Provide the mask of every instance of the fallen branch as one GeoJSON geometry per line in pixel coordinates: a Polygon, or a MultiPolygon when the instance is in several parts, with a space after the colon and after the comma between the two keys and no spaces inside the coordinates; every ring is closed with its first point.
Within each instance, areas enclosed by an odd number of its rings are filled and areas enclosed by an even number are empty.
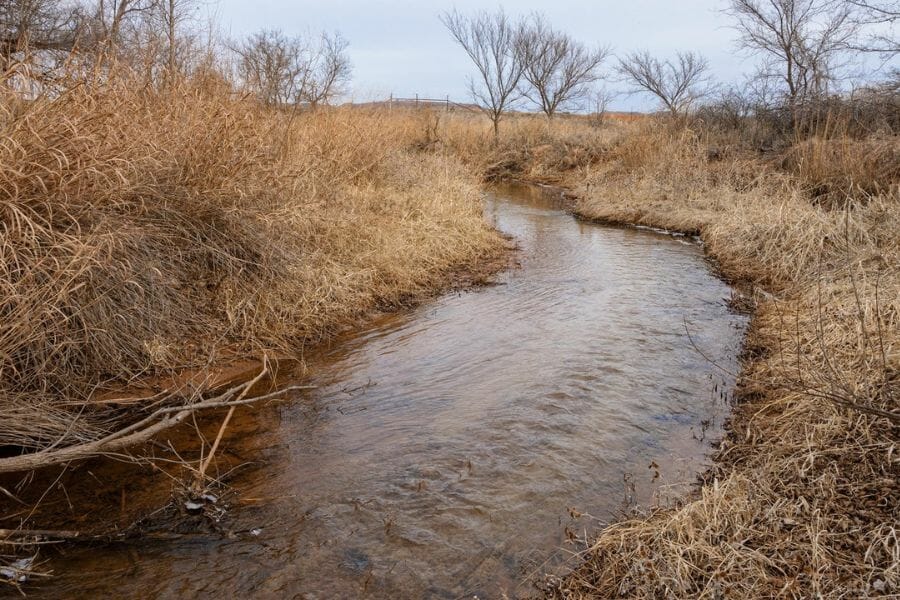
{"type": "MultiPolygon", "coordinates": [[[[18,545],[24,544],[23,540],[28,539],[75,540],[85,537],[84,533],[76,531],[56,530],[42,530],[20,529],[16,530],[10,529],[0,529],[0,543],[8,542],[18,545]]],[[[28,543],[33,544],[33,541],[28,543]]]]}
{"type": "Polygon", "coordinates": [[[0,473],[21,472],[111,453],[145,442],[162,431],[182,423],[189,415],[201,410],[223,408],[255,403],[277,398],[291,391],[314,388],[316,386],[291,386],[265,395],[249,398],[245,397],[247,393],[268,371],[267,366],[261,374],[252,380],[228,390],[212,399],[176,406],[160,408],[142,420],[114,432],[101,439],[93,441],[62,448],[52,448],[33,453],[0,459],[0,473]]]}
{"type": "Polygon", "coordinates": [[[139,540],[168,541],[188,538],[211,539],[219,539],[212,534],[182,533],[165,531],[145,532],[132,527],[127,529],[95,533],[66,530],[0,529],[0,545],[21,546],[33,547],[42,545],[66,543],[95,543],[126,542],[130,540],[139,540]]]}

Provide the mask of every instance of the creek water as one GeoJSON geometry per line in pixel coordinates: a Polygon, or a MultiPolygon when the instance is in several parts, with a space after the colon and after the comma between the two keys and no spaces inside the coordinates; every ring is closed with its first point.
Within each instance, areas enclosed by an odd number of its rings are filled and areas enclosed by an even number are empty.
{"type": "Polygon", "coordinates": [[[234,534],[78,549],[54,562],[55,579],[35,590],[38,597],[107,597],[490,598],[527,594],[532,579],[560,568],[571,553],[584,547],[572,539],[599,528],[635,502],[646,506],[685,491],[703,464],[729,408],[727,399],[746,320],[728,309],[729,287],[714,275],[697,242],[650,231],[600,226],[578,221],[565,211],[556,196],[533,187],[507,186],[494,189],[484,199],[487,219],[519,242],[519,266],[497,276],[492,286],[448,294],[417,309],[386,317],[308,358],[313,390],[296,394],[288,403],[243,412],[241,434],[225,441],[231,452],[256,463],[230,480],[240,498],[227,517],[234,534]]]}

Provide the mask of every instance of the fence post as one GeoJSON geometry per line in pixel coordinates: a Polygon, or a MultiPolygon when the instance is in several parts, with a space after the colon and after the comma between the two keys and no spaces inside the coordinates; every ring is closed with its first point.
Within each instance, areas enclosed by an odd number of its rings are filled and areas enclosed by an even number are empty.
{"type": "Polygon", "coordinates": [[[389,99],[389,114],[392,113],[393,103],[393,93],[391,92],[389,99]]]}

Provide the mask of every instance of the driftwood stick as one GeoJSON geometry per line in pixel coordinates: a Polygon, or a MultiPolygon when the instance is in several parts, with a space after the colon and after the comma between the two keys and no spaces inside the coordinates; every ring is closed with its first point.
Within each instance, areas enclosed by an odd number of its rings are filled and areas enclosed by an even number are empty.
{"type": "MultiPolygon", "coordinates": [[[[196,484],[198,487],[202,486],[206,471],[216,452],[235,410],[236,406],[232,404],[219,429],[216,437],[208,455],[201,463],[197,477],[196,484]]],[[[268,365],[268,360],[264,356],[263,363],[263,369],[254,379],[247,384],[241,394],[236,401],[242,401],[252,388],[269,372],[268,365]]]]}
{"type": "Polygon", "coordinates": [[[11,539],[16,540],[17,545],[24,538],[41,538],[59,540],[70,540],[79,539],[85,535],[81,532],[77,531],[55,530],[7,529],[0,529],[0,542],[11,539]]]}
{"type": "Polygon", "coordinates": [[[120,451],[128,447],[147,441],[157,434],[181,423],[189,416],[199,410],[222,408],[261,402],[279,397],[288,392],[303,389],[311,389],[316,386],[291,386],[275,392],[256,397],[231,400],[235,395],[251,387],[246,383],[229,390],[212,399],[174,407],[161,408],[136,423],[114,432],[101,439],[71,446],[0,459],[0,473],[27,471],[77,460],[120,451]]]}

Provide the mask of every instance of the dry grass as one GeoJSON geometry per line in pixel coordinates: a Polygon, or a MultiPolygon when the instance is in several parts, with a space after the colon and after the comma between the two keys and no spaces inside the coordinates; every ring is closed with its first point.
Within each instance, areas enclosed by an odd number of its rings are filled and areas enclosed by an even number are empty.
{"type": "Polygon", "coordinates": [[[266,351],[297,355],[308,342],[319,340],[370,311],[415,299],[446,283],[450,272],[498,252],[500,239],[482,220],[477,182],[456,159],[442,154],[414,155],[417,123],[370,112],[333,110],[307,114],[267,111],[206,81],[184,82],[177,90],[158,92],[136,85],[127,75],[105,81],[81,81],[59,96],[25,103],[0,83],[0,145],[0,446],[8,452],[60,448],[94,439],[139,416],[143,407],[92,406],[91,397],[138,377],[205,365],[230,356],[266,351]]]}
{"type": "MultiPolygon", "coordinates": [[[[579,188],[578,212],[588,218],[698,232],[726,277],[746,285],[756,305],[738,389],[739,403],[714,464],[698,494],[677,506],[613,525],[602,532],[570,575],[548,581],[547,596],[561,598],[689,598],[808,597],[851,598],[900,594],[900,455],[897,447],[900,429],[900,197],[894,184],[877,176],[876,194],[859,188],[835,210],[810,195],[811,170],[789,173],[774,171],[772,161],[748,158],[711,161],[697,134],[656,125],[642,125],[623,138],[579,188]]],[[[849,165],[820,158],[819,168],[843,178],[872,159],[861,155],[849,165]]],[[[896,146],[897,140],[880,140],[876,144],[896,146]]]]}
{"type": "Polygon", "coordinates": [[[900,144],[895,137],[854,140],[847,137],[832,139],[817,137],[796,143],[786,154],[783,167],[797,175],[801,182],[809,188],[810,193],[818,198],[825,196],[828,201],[840,203],[846,195],[858,196],[889,194],[896,191],[900,183],[900,144]]]}
{"type": "Polygon", "coordinates": [[[559,183],[573,172],[583,173],[586,168],[600,161],[624,127],[624,117],[609,118],[605,127],[594,127],[586,116],[561,115],[548,122],[545,117],[532,114],[516,113],[505,116],[501,124],[501,138],[495,142],[490,122],[483,114],[467,112],[445,112],[441,110],[408,111],[408,115],[419,122],[419,148],[440,148],[450,151],[486,180],[518,179],[542,183],[559,183]]]}

